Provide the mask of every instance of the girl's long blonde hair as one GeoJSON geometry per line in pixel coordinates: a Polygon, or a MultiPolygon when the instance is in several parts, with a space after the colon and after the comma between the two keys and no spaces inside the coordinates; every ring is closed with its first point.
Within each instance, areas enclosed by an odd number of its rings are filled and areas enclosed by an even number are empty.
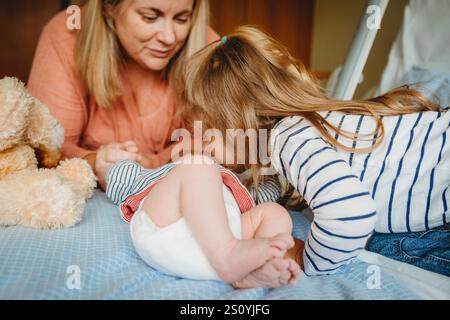
{"type": "MultiPolygon", "coordinates": [[[[283,45],[255,27],[245,26],[238,28],[226,38],[210,45],[193,56],[184,67],[183,76],[178,86],[182,116],[189,124],[196,120],[202,120],[204,128],[214,128],[224,132],[228,129],[272,129],[277,122],[287,116],[301,116],[310,121],[330,143],[339,148],[353,152],[367,152],[381,143],[384,136],[384,129],[380,116],[399,115],[430,110],[436,111],[440,109],[421,94],[406,87],[401,87],[381,96],[368,100],[339,101],[327,97],[324,92],[301,63],[292,57],[283,45]],[[328,122],[319,112],[323,111],[340,111],[348,114],[369,115],[375,119],[377,124],[375,131],[369,135],[357,135],[345,131],[328,122]],[[334,138],[330,130],[351,139],[361,139],[366,136],[373,140],[373,147],[355,150],[344,145],[334,138]]],[[[261,164],[246,166],[252,169],[254,182],[257,186],[261,164]]]]}
{"type": "MultiPolygon", "coordinates": [[[[123,93],[119,75],[123,57],[114,28],[113,20],[105,13],[108,6],[115,10],[129,0],[88,0],[84,6],[82,12],[81,28],[78,35],[76,47],[76,63],[79,74],[88,92],[95,100],[99,106],[106,108],[111,106],[123,93]]],[[[209,0],[194,0],[191,31],[185,45],[172,59],[163,74],[170,82],[180,72],[179,67],[185,64],[188,58],[206,45],[206,32],[209,21],[209,0]]]]}

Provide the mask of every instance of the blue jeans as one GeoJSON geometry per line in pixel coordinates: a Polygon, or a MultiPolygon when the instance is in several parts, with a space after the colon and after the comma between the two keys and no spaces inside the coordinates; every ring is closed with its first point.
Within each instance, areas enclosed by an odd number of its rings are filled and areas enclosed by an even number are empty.
{"type": "Polygon", "coordinates": [[[450,277],[450,224],[445,225],[428,231],[410,233],[384,234],[376,233],[369,239],[366,250],[403,262],[431,271],[445,275],[450,277]]]}

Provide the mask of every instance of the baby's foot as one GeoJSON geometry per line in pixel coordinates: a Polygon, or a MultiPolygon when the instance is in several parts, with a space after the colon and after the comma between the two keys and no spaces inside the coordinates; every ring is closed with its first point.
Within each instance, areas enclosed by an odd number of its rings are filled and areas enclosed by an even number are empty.
{"type": "Polygon", "coordinates": [[[281,258],[274,258],[265,264],[252,272],[240,281],[233,283],[233,287],[237,289],[258,288],[275,288],[289,284],[295,284],[298,279],[300,272],[300,268],[294,260],[281,258]]]}
{"type": "Polygon", "coordinates": [[[231,283],[242,279],[254,270],[262,266],[271,259],[284,256],[288,249],[294,245],[293,237],[288,234],[280,234],[271,238],[261,238],[249,240],[235,241],[231,243],[228,249],[224,249],[217,254],[217,260],[210,261],[221,279],[226,282],[231,283]]]}
{"type": "Polygon", "coordinates": [[[294,284],[298,281],[301,271],[302,270],[300,265],[295,261],[291,259],[287,259],[289,262],[289,266],[288,268],[290,272],[291,277],[289,278],[288,279],[287,284],[294,284]]]}

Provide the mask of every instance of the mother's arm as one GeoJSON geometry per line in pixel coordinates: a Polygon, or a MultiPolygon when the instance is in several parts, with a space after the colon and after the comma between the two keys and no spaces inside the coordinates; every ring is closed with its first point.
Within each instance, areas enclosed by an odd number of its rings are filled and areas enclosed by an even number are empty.
{"type": "Polygon", "coordinates": [[[82,148],[79,145],[80,138],[87,121],[87,108],[81,85],[75,71],[74,52],[75,35],[69,33],[65,26],[60,24],[61,17],[56,16],[44,29],[39,41],[34,58],[28,81],[28,88],[30,93],[46,105],[49,109],[52,115],[55,117],[65,130],[65,140],[61,150],[63,157],[69,158],[74,157],[78,157],[82,158],[95,155],[95,151],[82,148]]]}
{"type": "Polygon", "coordinates": [[[305,273],[309,275],[331,274],[357,256],[360,250],[364,248],[367,241],[374,229],[376,218],[376,205],[370,194],[354,173],[345,160],[340,157],[336,149],[323,139],[319,131],[312,126],[306,119],[296,117],[283,120],[280,126],[271,135],[271,143],[272,164],[279,173],[286,177],[305,199],[314,213],[314,219],[305,246],[303,257],[305,273]]]}

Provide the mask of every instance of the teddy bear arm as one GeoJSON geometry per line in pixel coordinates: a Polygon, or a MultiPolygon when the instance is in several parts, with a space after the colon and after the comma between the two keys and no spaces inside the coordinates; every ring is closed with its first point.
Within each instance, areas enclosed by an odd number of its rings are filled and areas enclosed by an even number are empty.
{"type": "Polygon", "coordinates": [[[60,154],[59,150],[64,140],[64,130],[57,121],[50,113],[47,108],[41,102],[36,99],[33,99],[33,104],[30,113],[26,136],[27,143],[35,149],[38,160],[41,167],[51,168],[56,167],[60,159],[60,154]]]}
{"type": "Polygon", "coordinates": [[[0,153],[0,179],[11,173],[22,171],[28,169],[37,169],[37,162],[35,156],[34,150],[30,147],[25,145],[21,145],[9,149],[0,153]]]}

